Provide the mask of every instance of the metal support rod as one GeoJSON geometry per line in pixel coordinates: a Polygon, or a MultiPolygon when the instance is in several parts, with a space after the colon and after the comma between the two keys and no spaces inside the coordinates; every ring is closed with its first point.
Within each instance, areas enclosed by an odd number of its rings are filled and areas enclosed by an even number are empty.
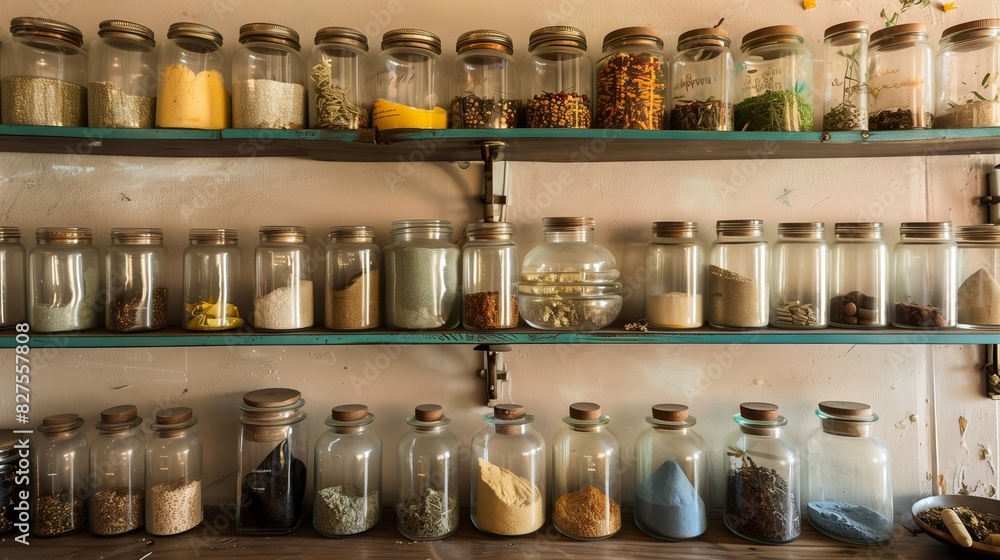
{"type": "Polygon", "coordinates": [[[985,351],[985,357],[983,369],[985,376],[987,396],[994,400],[1000,400],[1000,374],[998,374],[998,349],[1000,345],[990,344],[992,345],[984,345],[985,351]]]}
{"type": "MultiPolygon", "coordinates": [[[[986,383],[986,392],[988,397],[994,400],[1000,400],[1000,371],[998,371],[998,349],[1000,345],[994,344],[984,345],[985,357],[983,369],[986,383]]],[[[979,203],[988,206],[988,224],[1000,225],[1000,187],[1000,165],[996,165],[988,174],[987,195],[979,199],[979,203]]]]}
{"type": "Polygon", "coordinates": [[[483,352],[483,369],[479,370],[478,375],[486,381],[486,402],[487,406],[493,407],[498,401],[502,393],[501,384],[510,380],[510,374],[507,370],[503,358],[503,353],[510,351],[511,347],[507,345],[499,345],[482,344],[475,346],[475,350],[483,352]]]}
{"type": "Polygon", "coordinates": [[[506,221],[507,188],[506,179],[506,163],[502,159],[502,150],[504,146],[503,142],[490,141],[481,144],[481,154],[484,165],[482,202],[484,206],[484,222],[499,222],[506,221]]]}

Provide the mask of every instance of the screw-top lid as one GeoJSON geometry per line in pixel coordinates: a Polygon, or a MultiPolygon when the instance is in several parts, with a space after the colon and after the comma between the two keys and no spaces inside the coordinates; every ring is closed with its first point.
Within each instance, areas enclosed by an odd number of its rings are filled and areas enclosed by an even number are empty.
{"type": "Polygon", "coordinates": [[[858,34],[868,31],[868,24],[863,21],[847,21],[827,28],[824,33],[824,38],[828,40],[838,35],[847,34],[858,34]]]}
{"type": "Polygon", "coordinates": [[[927,25],[920,23],[909,23],[891,26],[874,31],[870,37],[870,47],[874,47],[877,45],[881,47],[899,44],[914,42],[928,39],[928,34],[927,25]]]}
{"type": "Polygon", "coordinates": [[[90,228],[72,227],[41,227],[36,229],[36,243],[42,243],[89,244],[94,236],[90,228]]]}
{"type": "Polygon", "coordinates": [[[779,410],[778,406],[770,403],[756,402],[746,402],[740,404],[740,415],[747,420],[765,422],[776,421],[779,417],[779,410]]]}
{"type": "Polygon", "coordinates": [[[466,235],[470,240],[477,239],[509,239],[513,234],[513,226],[508,222],[474,222],[468,224],[466,230],[466,235]]]}
{"type": "Polygon", "coordinates": [[[375,231],[373,227],[365,226],[334,226],[330,228],[328,236],[330,241],[365,241],[369,242],[374,240],[375,235],[375,231]]]}
{"type": "Polygon", "coordinates": [[[221,48],[223,44],[223,37],[218,31],[208,26],[191,22],[177,22],[170,25],[167,35],[168,39],[181,38],[192,39],[210,42],[221,48]]]}
{"type": "Polygon", "coordinates": [[[822,239],[825,229],[824,223],[820,222],[794,222],[790,223],[778,223],[778,234],[783,237],[792,238],[822,239]]]}
{"type": "Polygon", "coordinates": [[[529,42],[528,51],[530,52],[541,46],[557,46],[574,47],[583,51],[587,51],[587,44],[585,35],[583,31],[577,28],[568,26],[548,26],[533,31],[529,37],[529,42]]]}
{"type": "Polygon", "coordinates": [[[687,405],[679,404],[665,403],[652,406],[652,417],[658,420],[670,422],[682,422],[688,419],[689,411],[687,405]]]}
{"type": "Polygon", "coordinates": [[[715,46],[728,48],[731,44],[731,40],[728,33],[724,29],[717,27],[712,28],[698,28],[687,31],[681,34],[678,38],[677,50],[679,51],[698,46],[715,46]]]}
{"type": "Polygon", "coordinates": [[[161,228],[113,228],[111,231],[111,238],[112,244],[157,244],[162,242],[163,238],[163,233],[161,228]]]}
{"type": "Polygon", "coordinates": [[[1000,225],[988,224],[979,224],[977,225],[965,225],[956,227],[956,237],[959,242],[1000,242],[1000,225]]]}
{"type": "Polygon", "coordinates": [[[439,237],[451,237],[453,230],[452,222],[448,220],[428,219],[411,219],[407,220],[397,220],[392,222],[391,227],[391,235],[426,234],[439,237]]]}
{"type": "Polygon", "coordinates": [[[332,408],[331,416],[335,421],[344,422],[351,422],[364,419],[368,413],[368,406],[361,404],[348,404],[346,405],[340,405],[332,408]]]}
{"type": "Polygon", "coordinates": [[[18,227],[14,226],[0,226],[0,243],[16,243],[20,241],[21,235],[18,227]]]}
{"type": "Polygon", "coordinates": [[[444,415],[443,407],[437,404],[422,404],[415,407],[414,416],[417,421],[424,422],[435,422],[441,420],[444,415]]]}
{"type": "Polygon", "coordinates": [[[37,17],[16,17],[11,20],[10,27],[11,34],[16,37],[27,35],[45,36],[57,39],[71,44],[77,47],[82,47],[83,41],[82,32],[74,26],[55,20],[37,17]]]}
{"type": "Polygon", "coordinates": [[[166,426],[185,423],[193,418],[193,410],[188,407],[173,407],[158,411],[155,416],[156,422],[158,424],[166,426]]]}
{"type": "Polygon", "coordinates": [[[405,47],[425,49],[432,51],[436,54],[440,55],[442,51],[440,38],[436,35],[428,31],[417,29],[394,29],[386,32],[383,36],[381,47],[382,51],[395,47],[405,47]]]}
{"type": "Polygon", "coordinates": [[[323,44],[333,44],[337,43],[352,46],[368,51],[369,47],[367,37],[362,32],[352,28],[331,26],[322,28],[316,32],[314,42],[316,45],[323,44]]]}
{"type": "Polygon", "coordinates": [[[275,408],[293,405],[301,400],[301,393],[297,390],[286,388],[269,388],[252,391],[247,393],[243,396],[244,403],[249,406],[259,408],[275,408]]]}
{"type": "Polygon", "coordinates": [[[842,238],[867,238],[882,239],[883,225],[881,222],[844,222],[835,224],[835,236],[842,238]]]}
{"type": "Polygon", "coordinates": [[[105,20],[100,23],[98,33],[99,37],[104,38],[112,37],[135,41],[139,42],[149,47],[155,47],[154,33],[150,28],[136,23],[122,20],[105,20]]]}
{"type": "Polygon", "coordinates": [[[680,238],[693,238],[697,236],[698,226],[697,222],[678,221],[674,222],[653,222],[652,227],[652,232],[655,237],[680,238]]]}
{"type": "Polygon", "coordinates": [[[663,49],[663,41],[659,33],[655,28],[643,26],[632,26],[618,29],[610,32],[604,38],[602,50],[605,52],[618,48],[629,46],[646,46],[655,47],[659,49],[663,49]]]}
{"type": "Polygon", "coordinates": [[[464,33],[457,39],[456,46],[456,50],[457,54],[461,54],[466,51],[476,49],[491,49],[504,52],[509,55],[513,54],[513,39],[508,35],[499,31],[484,29],[480,30],[475,30],[464,33]]]}
{"type": "Polygon", "coordinates": [[[740,49],[742,53],[752,48],[767,44],[790,43],[803,44],[803,35],[801,29],[796,26],[786,25],[778,25],[766,27],[750,32],[743,37],[740,49]]]}
{"type": "Polygon", "coordinates": [[[900,235],[905,238],[928,239],[951,239],[953,232],[952,222],[949,221],[945,222],[905,222],[900,225],[900,235]]]}
{"type": "Polygon", "coordinates": [[[601,407],[597,403],[583,402],[570,404],[569,410],[569,414],[572,419],[579,420],[594,420],[599,419],[602,415],[601,407]]]}
{"type": "Polygon", "coordinates": [[[590,217],[543,217],[542,224],[543,230],[547,232],[570,231],[574,231],[583,229],[593,231],[596,223],[595,219],[590,217]]]}
{"type": "Polygon", "coordinates": [[[763,235],[764,224],[763,220],[753,219],[748,220],[717,220],[716,232],[718,236],[754,236],[759,237],[763,235]]]}
{"type": "Polygon", "coordinates": [[[289,27],[281,25],[269,23],[256,22],[242,25],[239,31],[239,41],[241,44],[251,42],[267,42],[285,45],[299,52],[300,48],[299,34],[294,30],[289,27]]]}
{"type": "Polygon", "coordinates": [[[943,47],[948,44],[958,42],[962,42],[974,39],[988,37],[993,37],[1000,33],[1000,19],[994,18],[969,21],[949,27],[943,31],[939,45],[943,47]]]}
{"type": "Polygon", "coordinates": [[[523,418],[525,415],[525,408],[523,405],[515,404],[498,404],[494,406],[494,417],[500,420],[517,420],[523,418]]]}
{"type": "Polygon", "coordinates": [[[211,245],[234,244],[238,241],[238,233],[236,229],[216,228],[193,228],[189,230],[189,242],[196,244],[207,244],[211,245]]]}
{"type": "Polygon", "coordinates": [[[259,229],[259,238],[261,242],[304,243],[307,238],[307,232],[305,227],[301,226],[261,226],[259,229]]]}

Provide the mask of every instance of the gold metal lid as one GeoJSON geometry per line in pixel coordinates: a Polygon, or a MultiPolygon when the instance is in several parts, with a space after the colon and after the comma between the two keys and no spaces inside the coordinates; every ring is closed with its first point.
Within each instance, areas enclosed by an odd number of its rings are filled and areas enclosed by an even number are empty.
{"type": "Polygon", "coordinates": [[[356,47],[365,51],[369,50],[368,40],[365,34],[353,28],[343,27],[332,26],[322,28],[315,33],[314,45],[337,43],[356,47]]]}
{"type": "Polygon", "coordinates": [[[41,227],[36,229],[36,243],[43,243],[85,244],[90,244],[93,238],[92,232],[90,228],[71,227],[41,227]]]}
{"type": "Polygon", "coordinates": [[[870,238],[881,239],[883,232],[883,224],[880,222],[843,222],[841,223],[835,223],[835,227],[834,232],[836,237],[845,238],[870,238]]]}
{"type": "Polygon", "coordinates": [[[687,31],[681,34],[678,38],[677,49],[682,50],[697,46],[710,46],[729,47],[731,43],[729,35],[723,28],[698,28],[687,31]]]}
{"type": "Polygon", "coordinates": [[[398,47],[407,47],[424,49],[432,51],[436,54],[440,55],[442,51],[440,38],[433,33],[424,30],[408,28],[387,31],[383,36],[381,47],[383,51],[389,48],[398,47]]]}
{"type": "Polygon", "coordinates": [[[654,28],[645,26],[632,26],[618,29],[610,32],[604,38],[602,50],[605,52],[621,47],[634,45],[655,47],[659,49],[663,49],[663,41],[658,30],[654,28]]]}
{"type": "Polygon", "coordinates": [[[577,48],[585,52],[587,48],[586,38],[583,31],[577,28],[568,26],[548,26],[536,30],[530,33],[528,51],[530,52],[541,46],[563,46],[577,48]]]}
{"type": "Polygon", "coordinates": [[[223,37],[218,31],[208,26],[191,22],[175,22],[168,27],[167,39],[182,38],[193,39],[212,43],[219,47],[223,46],[223,37]]]}
{"type": "Polygon", "coordinates": [[[300,243],[305,242],[307,238],[307,229],[303,226],[261,226],[259,229],[259,238],[261,242],[277,242],[300,243]]]}
{"type": "Polygon", "coordinates": [[[330,241],[373,241],[375,236],[374,228],[369,226],[331,226],[328,236],[330,241]]]}
{"type": "Polygon", "coordinates": [[[759,237],[763,235],[764,221],[757,219],[751,219],[747,220],[717,220],[716,231],[718,236],[752,236],[759,237]]]}
{"type": "Polygon", "coordinates": [[[51,37],[71,44],[79,48],[83,46],[83,35],[79,29],[71,25],[55,20],[37,17],[14,17],[10,23],[10,32],[15,37],[27,35],[51,37]]]}
{"type": "Polygon", "coordinates": [[[953,232],[952,224],[949,220],[945,222],[905,222],[900,225],[900,235],[905,238],[934,239],[951,239],[953,232]]]}
{"type": "Polygon", "coordinates": [[[104,20],[99,25],[98,36],[104,38],[109,37],[113,37],[140,42],[149,47],[155,47],[154,32],[148,27],[132,22],[121,20],[104,20]]]}
{"type": "Polygon", "coordinates": [[[508,222],[473,222],[468,224],[465,232],[468,239],[509,239],[513,234],[513,225],[508,222]]]}
{"type": "Polygon", "coordinates": [[[111,238],[112,244],[157,244],[162,243],[163,237],[162,229],[158,228],[113,228],[111,231],[111,238]]]}
{"type": "Polygon", "coordinates": [[[508,35],[499,31],[484,29],[466,32],[459,36],[456,43],[456,51],[458,55],[469,50],[478,49],[488,49],[499,50],[509,55],[513,54],[513,39],[508,35]]]}
{"type": "Polygon", "coordinates": [[[21,235],[18,227],[14,226],[0,226],[0,243],[17,243],[20,241],[21,235]]]}
{"type": "Polygon", "coordinates": [[[975,225],[965,225],[956,227],[956,239],[960,242],[1000,242],[1000,225],[986,224],[979,224],[975,225]]]}
{"type": "Polygon", "coordinates": [[[778,25],[766,27],[750,32],[743,37],[740,49],[743,52],[751,48],[765,44],[790,43],[803,44],[803,35],[801,29],[796,26],[786,25],[778,25]]]}
{"type": "Polygon", "coordinates": [[[547,232],[571,231],[584,230],[594,230],[596,222],[594,218],[588,217],[543,217],[542,224],[543,230],[547,232]]]}
{"type": "Polygon", "coordinates": [[[284,45],[292,48],[297,51],[301,51],[299,34],[293,29],[289,27],[276,24],[260,22],[255,22],[242,25],[239,31],[239,41],[241,44],[251,42],[266,42],[284,45]]]}
{"type": "Polygon", "coordinates": [[[661,222],[653,222],[652,227],[653,237],[682,238],[693,238],[697,236],[698,226],[697,222],[683,221],[665,221],[661,222]]]}
{"type": "Polygon", "coordinates": [[[235,244],[238,239],[238,233],[236,229],[216,228],[191,228],[189,231],[189,241],[194,244],[213,244],[217,245],[228,244],[235,244]]]}

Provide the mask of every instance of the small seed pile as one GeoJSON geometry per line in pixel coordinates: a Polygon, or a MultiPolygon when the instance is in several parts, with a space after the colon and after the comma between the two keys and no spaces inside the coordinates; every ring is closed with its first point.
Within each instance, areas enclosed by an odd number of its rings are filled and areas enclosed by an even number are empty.
{"type": "Polygon", "coordinates": [[[151,487],[149,496],[150,508],[150,514],[147,520],[147,530],[153,535],[171,535],[181,533],[190,529],[199,524],[203,518],[201,479],[197,477],[183,478],[170,482],[157,484],[151,487]]]}
{"type": "Polygon", "coordinates": [[[98,491],[92,496],[92,507],[91,532],[100,535],[115,535],[127,532],[142,526],[144,522],[144,490],[140,488],[117,487],[98,491]]]}
{"type": "Polygon", "coordinates": [[[66,298],[69,303],[52,305],[37,303],[32,307],[32,317],[31,328],[36,331],[43,332],[61,332],[91,328],[98,326],[98,315],[95,310],[98,287],[98,278],[96,270],[88,267],[83,274],[83,293],[72,293],[66,298]]]}
{"type": "Polygon", "coordinates": [[[879,326],[884,320],[879,317],[879,302],[877,297],[867,295],[855,289],[842,296],[836,296],[831,299],[830,316],[831,323],[853,326],[870,327],[879,326]]]}
{"type": "Polygon", "coordinates": [[[811,303],[803,303],[798,300],[788,302],[783,302],[776,306],[776,317],[773,324],[777,326],[786,325],[805,327],[817,326],[819,323],[817,316],[816,311],[811,303]]]}
{"type": "Polygon", "coordinates": [[[129,95],[114,83],[106,81],[90,82],[88,89],[89,107],[89,126],[101,128],[153,128],[155,124],[155,112],[156,98],[149,96],[129,95]]]}
{"type": "Polygon", "coordinates": [[[379,519],[379,491],[373,491],[366,496],[361,488],[352,484],[342,486],[335,486],[324,488],[318,492],[318,500],[315,506],[315,526],[318,531],[330,535],[348,535],[362,532],[374,526],[379,519]]]}
{"type": "Polygon", "coordinates": [[[233,128],[284,129],[301,129],[305,127],[305,90],[301,84],[264,79],[239,80],[233,84],[233,128]]]}
{"type": "Polygon", "coordinates": [[[975,511],[963,506],[949,508],[937,507],[921,511],[917,516],[923,522],[948,534],[950,532],[941,518],[941,512],[945,509],[952,509],[958,516],[974,541],[983,542],[991,535],[1000,534],[1000,521],[991,515],[975,511]]]}
{"type": "Polygon", "coordinates": [[[440,328],[452,321],[453,311],[458,319],[457,307],[462,304],[457,299],[458,285],[458,248],[401,247],[391,253],[391,257],[386,258],[387,276],[390,280],[385,283],[386,299],[385,320],[388,326],[405,329],[429,329],[440,328]]]}
{"type": "Polygon", "coordinates": [[[536,95],[528,101],[525,109],[526,125],[531,128],[590,128],[592,121],[592,113],[588,96],[575,93],[558,92],[536,95]]]}
{"type": "Polygon", "coordinates": [[[0,82],[0,122],[9,125],[21,125],[83,127],[87,125],[87,88],[74,83],[56,79],[31,76],[6,76],[0,82]]]}
{"type": "Polygon", "coordinates": [[[582,538],[600,538],[615,534],[621,528],[621,510],[619,504],[607,496],[594,486],[587,486],[586,488],[560,496],[556,501],[553,510],[553,522],[557,529],[564,534],[582,538]]]}
{"type": "Polygon", "coordinates": [[[657,130],[663,128],[664,102],[666,83],[662,68],[662,60],[648,53],[636,53],[632,54],[621,52],[612,55],[607,59],[597,75],[597,128],[657,130]]]}
{"type": "Polygon", "coordinates": [[[930,128],[934,123],[934,117],[932,113],[928,112],[919,112],[915,113],[911,109],[889,109],[877,111],[869,115],[869,130],[875,131],[894,130],[905,130],[917,128],[930,128]]]}
{"type": "Polygon", "coordinates": [[[928,306],[911,303],[896,303],[893,322],[899,325],[926,327],[943,327],[947,326],[947,319],[941,312],[939,307],[928,306]]]}
{"type": "Polygon", "coordinates": [[[310,72],[310,78],[314,95],[314,100],[315,121],[312,125],[317,128],[348,129],[367,128],[369,124],[369,116],[367,110],[351,102],[347,94],[347,90],[334,83],[331,64],[329,60],[323,60],[312,68],[310,72]]]}
{"type": "Polygon", "coordinates": [[[300,329],[312,327],[313,321],[313,281],[299,281],[297,288],[289,287],[278,288],[261,297],[255,298],[254,307],[254,325],[259,328],[276,330],[287,329],[300,329]]]}
{"type": "Polygon", "coordinates": [[[167,326],[168,291],[166,287],[160,287],[153,291],[152,298],[148,298],[146,293],[132,292],[121,294],[109,303],[109,312],[106,327],[109,331],[122,332],[129,332],[159,329],[167,326]]]}
{"type": "Polygon", "coordinates": [[[398,527],[401,533],[409,539],[430,539],[441,538],[453,532],[458,527],[458,505],[456,499],[448,497],[445,493],[426,487],[421,493],[397,505],[398,527]]]}
{"type": "Polygon", "coordinates": [[[863,122],[861,110],[849,100],[845,100],[828,111],[823,118],[823,131],[844,131],[864,129],[867,123],[863,122]]]}
{"type": "Polygon", "coordinates": [[[379,325],[380,310],[379,269],[374,269],[368,272],[362,273],[351,281],[346,287],[329,291],[326,295],[325,323],[326,327],[331,329],[352,330],[375,328],[379,325]]]}
{"type": "Polygon", "coordinates": [[[935,128],[968,128],[1000,126],[1000,101],[992,100],[982,100],[959,105],[935,116],[933,124],[935,128]]]}
{"type": "Polygon", "coordinates": [[[512,328],[517,326],[519,318],[517,295],[509,297],[509,301],[505,307],[499,291],[467,293],[465,299],[464,323],[468,328],[484,330],[512,328]]]}
{"type": "Polygon", "coordinates": [[[86,525],[87,501],[82,495],[71,495],[69,491],[64,489],[52,494],[37,496],[35,519],[36,526],[35,533],[41,536],[53,536],[75,530],[86,525]]]}
{"type": "Polygon", "coordinates": [[[759,283],[752,279],[719,267],[711,265],[709,279],[710,311],[710,321],[712,325],[728,327],[761,327],[767,324],[767,314],[761,311],[761,302],[764,295],[764,291],[759,283]]]}
{"type": "Polygon", "coordinates": [[[603,299],[564,299],[557,294],[550,298],[532,298],[525,301],[521,311],[527,321],[537,328],[548,328],[560,330],[578,330],[582,331],[597,330],[611,324],[617,317],[621,310],[621,303],[616,301],[610,302],[603,299]]]}
{"type": "Polygon", "coordinates": [[[485,129],[516,128],[519,110],[521,105],[520,100],[499,98],[495,99],[470,95],[453,97],[451,104],[450,120],[452,128],[469,129],[485,129]]]}
{"type": "Polygon", "coordinates": [[[670,128],[676,130],[699,131],[703,130],[712,131],[720,131],[731,130],[733,108],[731,104],[715,99],[709,99],[704,101],[698,100],[678,100],[671,111],[670,122],[670,128]]]}

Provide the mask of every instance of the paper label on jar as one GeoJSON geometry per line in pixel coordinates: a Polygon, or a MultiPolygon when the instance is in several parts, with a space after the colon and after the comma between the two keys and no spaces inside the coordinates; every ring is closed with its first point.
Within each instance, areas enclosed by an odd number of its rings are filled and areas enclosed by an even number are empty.
{"type": "Polygon", "coordinates": [[[447,110],[437,107],[431,110],[424,110],[401,104],[388,101],[384,99],[377,99],[373,106],[372,121],[374,127],[383,130],[400,128],[447,129],[447,110]]]}

